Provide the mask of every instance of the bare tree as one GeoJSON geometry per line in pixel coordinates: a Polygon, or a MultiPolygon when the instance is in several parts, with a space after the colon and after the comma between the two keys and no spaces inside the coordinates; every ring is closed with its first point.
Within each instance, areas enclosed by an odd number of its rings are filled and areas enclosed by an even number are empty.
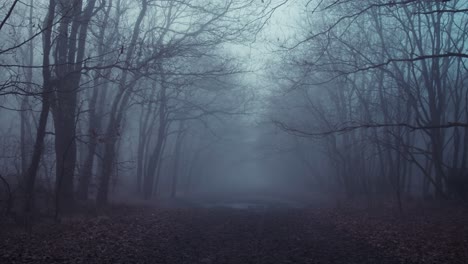
{"type": "Polygon", "coordinates": [[[383,184],[390,182],[401,208],[402,197],[414,182],[410,174],[413,167],[420,171],[423,178],[429,181],[437,197],[447,197],[447,185],[451,168],[466,168],[465,148],[459,147],[467,131],[467,116],[463,113],[467,106],[458,99],[466,95],[463,60],[467,56],[463,52],[466,33],[462,29],[468,20],[461,1],[403,1],[399,2],[369,1],[361,3],[342,1],[319,1],[308,14],[316,24],[317,32],[305,31],[306,36],[294,43],[285,44],[291,72],[284,75],[294,89],[301,89],[323,96],[312,87],[320,86],[328,91],[333,108],[314,100],[305,101],[313,111],[316,125],[311,127],[281,121],[275,122],[283,129],[297,136],[310,137],[323,137],[330,142],[335,153],[329,156],[341,157],[337,164],[344,167],[343,171],[350,171],[346,164],[360,165],[356,176],[347,185],[357,182],[368,190],[365,183],[373,178],[363,181],[362,176],[377,173],[365,157],[372,152],[376,153],[383,184]],[[336,152],[339,146],[346,146],[347,152],[336,152]],[[421,165],[426,158],[430,163],[430,169],[421,165]],[[366,148],[360,142],[368,142],[374,145],[366,148]],[[461,12],[444,12],[444,10],[457,10],[461,12]],[[326,20],[319,20],[322,15],[326,20]]]}

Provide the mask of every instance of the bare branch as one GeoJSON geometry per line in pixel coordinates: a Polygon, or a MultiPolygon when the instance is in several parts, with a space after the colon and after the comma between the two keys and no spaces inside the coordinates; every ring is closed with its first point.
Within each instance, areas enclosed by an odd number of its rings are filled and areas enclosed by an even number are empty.
{"type": "Polygon", "coordinates": [[[284,123],[279,121],[274,120],[273,122],[276,126],[285,131],[291,134],[302,137],[323,137],[336,134],[341,134],[350,132],[356,130],[360,129],[379,128],[388,128],[399,127],[408,129],[411,131],[421,130],[444,129],[457,127],[468,128],[468,123],[456,122],[448,122],[447,124],[437,125],[421,126],[417,126],[405,123],[386,124],[378,123],[374,123],[360,124],[349,126],[338,127],[335,129],[330,130],[321,132],[315,132],[307,131],[295,128],[284,123]]]}

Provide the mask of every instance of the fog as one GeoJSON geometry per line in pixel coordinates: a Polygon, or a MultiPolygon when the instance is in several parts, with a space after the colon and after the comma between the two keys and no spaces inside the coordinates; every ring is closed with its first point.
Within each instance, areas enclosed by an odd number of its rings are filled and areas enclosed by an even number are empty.
{"type": "Polygon", "coordinates": [[[0,0],[0,227],[0,234],[9,238],[0,242],[0,263],[25,263],[31,255],[36,263],[108,263],[189,263],[376,263],[461,263],[467,259],[468,143],[468,0],[385,1],[381,0],[55,0],[0,0]],[[54,231],[61,235],[67,243],[55,240],[54,231]],[[82,250],[78,252],[69,245],[78,245],[82,250]],[[33,235],[44,234],[44,242],[33,235]]]}
{"type": "Polygon", "coordinates": [[[310,203],[317,199],[395,199],[400,208],[407,197],[458,199],[466,197],[467,132],[466,45],[466,1],[448,1],[389,3],[382,1],[364,1],[367,8],[343,1],[212,1],[207,4],[200,1],[38,1],[24,2],[5,0],[2,4],[1,45],[1,109],[2,175],[16,201],[9,207],[33,209],[38,190],[56,198],[56,210],[64,212],[83,202],[94,202],[99,205],[128,200],[156,201],[163,197],[190,199],[197,195],[212,193],[267,193],[271,196],[295,194],[310,203]]]}
{"type": "Polygon", "coordinates": [[[1,49],[1,102],[2,176],[13,191],[17,208],[22,203],[31,210],[37,189],[55,196],[59,207],[70,208],[83,201],[93,201],[104,206],[115,199],[156,200],[160,197],[189,198],[197,193],[264,193],[281,196],[283,192],[325,197],[396,198],[400,208],[406,196],[428,197],[433,196],[458,199],[466,196],[467,131],[466,48],[466,1],[435,1],[431,3],[387,3],[383,1],[366,1],[367,9],[353,3],[318,1],[214,1],[205,6],[201,1],[87,1],[76,3],[64,1],[36,1],[29,3],[4,0],[2,4],[1,49]]]}

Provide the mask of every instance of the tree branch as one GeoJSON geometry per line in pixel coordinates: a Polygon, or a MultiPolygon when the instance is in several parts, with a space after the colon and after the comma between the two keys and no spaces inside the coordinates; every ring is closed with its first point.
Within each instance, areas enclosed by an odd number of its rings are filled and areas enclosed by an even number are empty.
{"type": "Polygon", "coordinates": [[[285,131],[293,135],[303,137],[323,137],[336,134],[342,134],[350,132],[356,130],[360,129],[379,128],[383,128],[400,127],[409,129],[411,131],[421,130],[442,129],[452,128],[457,127],[468,128],[468,123],[454,122],[448,122],[447,124],[437,125],[421,126],[417,126],[405,123],[385,124],[379,123],[375,123],[359,124],[355,125],[338,127],[335,129],[330,130],[321,132],[314,132],[301,130],[290,126],[282,122],[274,120],[273,122],[276,126],[285,131]]]}

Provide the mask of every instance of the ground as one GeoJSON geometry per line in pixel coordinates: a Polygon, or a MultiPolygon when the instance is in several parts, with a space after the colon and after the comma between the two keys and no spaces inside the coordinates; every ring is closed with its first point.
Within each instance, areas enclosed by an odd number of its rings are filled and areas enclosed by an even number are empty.
{"type": "MultiPolygon", "coordinates": [[[[90,217],[73,217],[65,219],[58,224],[44,222],[35,226],[31,235],[13,227],[2,231],[0,243],[0,263],[177,263],[240,263],[347,263],[466,263],[467,244],[465,230],[458,230],[460,239],[446,238],[450,245],[446,248],[442,238],[432,238],[430,234],[421,235],[421,239],[433,239],[434,248],[425,248],[427,241],[410,240],[414,248],[405,245],[406,241],[397,234],[411,234],[423,225],[416,225],[406,232],[398,232],[399,225],[393,223],[390,216],[378,220],[380,224],[375,223],[378,214],[351,213],[344,210],[332,210],[305,208],[297,209],[277,208],[273,210],[264,208],[249,210],[219,208],[177,209],[166,209],[120,206],[114,208],[105,215],[90,217]],[[408,247],[407,251],[402,251],[400,247],[408,247]],[[427,249],[434,252],[419,252],[427,249]]],[[[414,225],[409,218],[400,218],[402,223],[414,225]]],[[[438,228],[430,224],[432,229],[438,228]]]]}

